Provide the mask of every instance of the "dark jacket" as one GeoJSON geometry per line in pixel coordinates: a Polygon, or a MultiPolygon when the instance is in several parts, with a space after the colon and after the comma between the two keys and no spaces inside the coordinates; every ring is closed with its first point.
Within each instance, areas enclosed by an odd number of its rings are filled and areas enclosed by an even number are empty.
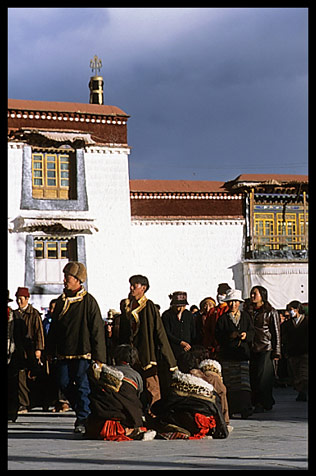
{"type": "Polygon", "coordinates": [[[170,308],[163,313],[161,317],[168,337],[169,342],[176,358],[177,358],[179,354],[183,352],[183,348],[180,344],[181,341],[184,341],[192,345],[195,337],[195,324],[193,316],[191,312],[185,309],[182,314],[180,321],[175,312],[170,308]]]}
{"type": "Polygon", "coordinates": [[[250,303],[247,308],[247,309],[252,317],[255,329],[255,334],[252,347],[252,351],[256,353],[260,352],[271,351],[273,357],[281,357],[280,325],[280,320],[277,312],[267,301],[259,309],[255,309],[250,303]]]}
{"type": "Polygon", "coordinates": [[[34,308],[30,303],[25,310],[18,309],[14,311],[16,318],[22,318],[26,324],[27,332],[27,336],[31,341],[33,346],[33,350],[44,350],[44,335],[42,321],[41,316],[38,310],[34,308]]]}
{"type": "Polygon", "coordinates": [[[9,369],[10,375],[15,374],[19,371],[18,370],[26,368],[28,366],[28,362],[26,357],[33,353],[32,343],[27,337],[27,328],[25,322],[17,311],[12,311],[10,308],[10,317],[8,321],[7,335],[8,339],[7,357],[7,361],[9,365],[9,369]]]}
{"type": "Polygon", "coordinates": [[[56,305],[52,316],[52,320],[47,338],[47,350],[49,355],[55,355],[60,358],[65,358],[78,357],[89,358],[90,353],[93,360],[97,360],[104,363],[106,362],[106,346],[105,341],[104,326],[97,300],[83,288],[74,296],[69,298],[64,292],[57,300],[56,305]]]}
{"type": "Polygon", "coordinates": [[[282,333],[282,341],[284,348],[284,352],[287,357],[291,357],[303,355],[308,353],[308,318],[304,315],[302,319],[297,326],[294,319],[290,319],[284,322],[281,327],[282,333]]]}
{"type": "Polygon", "coordinates": [[[241,311],[240,321],[237,326],[229,316],[229,312],[224,313],[217,321],[215,329],[215,335],[220,347],[220,358],[224,360],[229,360],[238,361],[249,360],[250,356],[250,348],[255,334],[254,326],[251,317],[247,311],[241,311]],[[243,340],[239,339],[242,332],[246,332],[246,338],[243,340]]]}
{"type": "Polygon", "coordinates": [[[150,369],[154,366],[157,367],[161,354],[168,364],[170,370],[174,370],[177,366],[175,357],[169,343],[167,335],[159,312],[155,304],[144,295],[138,302],[137,308],[133,310],[129,309],[130,303],[129,299],[125,299],[125,308],[122,312],[120,319],[119,344],[132,344],[137,348],[142,369],[144,371],[150,369]]]}

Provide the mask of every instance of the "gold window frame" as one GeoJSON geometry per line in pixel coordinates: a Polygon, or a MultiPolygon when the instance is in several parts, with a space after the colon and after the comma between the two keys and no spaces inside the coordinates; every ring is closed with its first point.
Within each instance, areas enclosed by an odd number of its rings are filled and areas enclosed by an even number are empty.
{"type": "Polygon", "coordinates": [[[70,167],[70,156],[71,155],[54,151],[37,151],[32,153],[32,192],[33,198],[54,199],[69,199],[70,167]],[[35,182],[41,180],[41,185],[35,182]]]}
{"type": "Polygon", "coordinates": [[[36,239],[34,241],[35,259],[68,259],[68,240],[46,240],[36,239]],[[52,254],[52,250],[56,250],[54,257],[52,254]],[[41,253],[41,256],[35,256],[40,253],[41,253]]]}

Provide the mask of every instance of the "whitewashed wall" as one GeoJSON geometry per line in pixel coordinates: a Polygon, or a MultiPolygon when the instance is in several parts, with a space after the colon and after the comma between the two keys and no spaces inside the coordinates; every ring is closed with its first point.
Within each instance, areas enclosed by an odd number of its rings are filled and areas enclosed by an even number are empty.
{"type": "Polygon", "coordinates": [[[95,219],[95,224],[99,231],[91,235],[86,235],[86,249],[88,280],[89,291],[97,300],[104,316],[110,308],[119,309],[119,303],[125,294],[125,282],[129,272],[131,219],[129,189],[128,155],[129,148],[90,148],[85,154],[86,181],[89,210],[89,217],[95,219]]]}
{"type": "MultiPolygon", "coordinates": [[[[21,189],[22,177],[23,144],[15,143],[8,143],[8,175],[7,179],[8,189],[8,202],[7,211],[9,227],[9,230],[15,227],[13,222],[20,212],[21,189]]],[[[19,286],[24,286],[25,262],[25,233],[12,233],[8,231],[7,254],[7,268],[8,266],[7,286],[10,292],[10,298],[15,299],[14,294],[19,286]]],[[[13,308],[16,306],[12,302],[13,308]]]]}
{"type": "Polygon", "coordinates": [[[242,285],[242,269],[240,265],[243,241],[244,220],[216,220],[204,221],[193,220],[189,221],[148,221],[132,221],[132,240],[133,260],[134,264],[131,268],[131,274],[144,274],[149,278],[150,289],[146,296],[161,306],[162,311],[168,308],[170,303],[168,295],[175,291],[187,291],[189,304],[198,304],[204,297],[209,296],[216,298],[217,285],[221,282],[226,282],[233,287],[242,285]]]}

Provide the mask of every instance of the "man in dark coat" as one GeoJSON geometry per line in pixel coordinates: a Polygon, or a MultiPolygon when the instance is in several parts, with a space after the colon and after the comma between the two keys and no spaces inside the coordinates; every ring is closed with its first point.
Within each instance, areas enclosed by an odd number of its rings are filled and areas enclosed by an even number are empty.
{"type": "Polygon", "coordinates": [[[190,350],[195,337],[195,322],[192,313],[185,308],[188,304],[187,299],[187,293],[183,292],[175,292],[169,296],[171,300],[169,309],[162,314],[162,319],[172,350],[177,360],[179,355],[190,350]]]}
{"type": "Polygon", "coordinates": [[[125,300],[120,320],[119,343],[132,344],[137,348],[141,367],[140,372],[144,380],[149,399],[149,406],[161,397],[159,380],[158,375],[158,362],[160,359],[160,354],[164,358],[170,371],[174,371],[177,367],[176,360],[170,346],[166,332],[159,312],[155,304],[145,296],[145,292],[149,289],[149,283],[147,277],[140,275],[135,275],[130,278],[130,291],[129,298],[125,300]]]}
{"type": "Polygon", "coordinates": [[[15,422],[18,416],[19,402],[19,372],[26,368],[26,357],[28,350],[29,352],[30,341],[27,337],[27,328],[25,322],[18,313],[14,312],[9,305],[12,300],[9,296],[9,290],[7,300],[8,304],[7,308],[8,317],[7,338],[7,349],[8,393],[8,421],[12,421],[15,422]]]}
{"type": "Polygon", "coordinates": [[[106,362],[106,348],[103,322],[98,304],[94,297],[86,291],[82,284],[86,279],[87,275],[85,266],[79,262],[70,262],[63,268],[65,288],[63,293],[57,300],[50,327],[47,340],[47,351],[51,357],[56,356],[58,360],[58,377],[61,390],[69,400],[76,413],[75,432],[85,433],[85,423],[90,412],[89,401],[90,388],[87,373],[91,359],[101,364],[106,362]]]}
{"type": "Polygon", "coordinates": [[[26,413],[31,405],[31,390],[28,384],[27,374],[39,364],[42,364],[41,359],[44,348],[44,335],[41,316],[38,310],[29,303],[30,295],[28,287],[18,287],[16,294],[16,300],[18,305],[18,309],[13,311],[17,319],[21,319],[25,322],[29,347],[27,354],[25,352],[25,361],[26,367],[19,371],[19,413],[26,413]]]}
{"type": "Polygon", "coordinates": [[[308,318],[305,314],[304,308],[301,302],[294,300],[287,305],[286,309],[290,314],[290,319],[282,324],[282,336],[284,347],[285,356],[287,357],[293,378],[294,388],[299,392],[296,399],[298,401],[307,401],[308,387],[308,318]]]}

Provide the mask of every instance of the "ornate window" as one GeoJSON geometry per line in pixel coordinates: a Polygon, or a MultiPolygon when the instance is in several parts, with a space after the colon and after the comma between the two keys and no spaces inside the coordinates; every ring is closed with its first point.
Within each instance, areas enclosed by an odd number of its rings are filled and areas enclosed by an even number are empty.
{"type": "Polygon", "coordinates": [[[41,151],[32,153],[32,194],[33,198],[62,199],[66,200],[70,198],[70,192],[71,154],[58,152],[54,153],[41,151]]]}
{"type": "Polygon", "coordinates": [[[256,239],[258,246],[267,246],[270,250],[273,246],[273,239],[271,242],[271,238],[274,234],[274,215],[271,213],[254,213],[254,236],[256,239]]]}
{"type": "Polygon", "coordinates": [[[88,210],[88,202],[86,188],[85,170],[84,153],[83,149],[74,149],[62,146],[57,149],[52,147],[44,149],[44,147],[25,145],[23,149],[23,165],[22,184],[21,209],[34,210],[72,210],[70,211],[88,210]],[[44,154],[53,155],[57,155],[56,168],[53,165],[53,161],[48,161],[51,165],[47,169],[47,162],[44,154]],[[69,155],[69,162],[65,159],[69,155]],[[47,174],[48,169],[52,173],[47,174]],[[47,182],[48,179],[54,182],[47,182]]]}
{"type": "Polygon", "coordinates": [[[303,258],[307,256],[308,248],[308,207],[306,193],[297,194],[255,193],[252,190],[247,197],[248,208],[247,215],[248,238],[246,246],[246,257],[251,258],[265,258],[294,257],[303,258]]]}

